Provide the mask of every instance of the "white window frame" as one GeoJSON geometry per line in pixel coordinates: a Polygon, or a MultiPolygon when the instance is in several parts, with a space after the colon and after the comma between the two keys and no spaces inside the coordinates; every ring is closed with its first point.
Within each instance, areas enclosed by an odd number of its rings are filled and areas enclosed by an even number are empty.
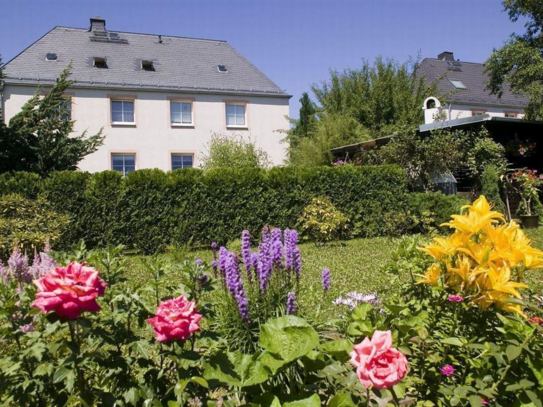
{"type": "Polygon", "coordinates": [[[170,125],[174,127],[194,127],[194,110],[193,101],[189,100],[170,100],[170,125]],[[172,110],[174,102],[175,103],[179,104],[181,109],[180,113],[181,115],[181,122],[173,122],[173,117],[172,110]],[[183,105],[190,105],[190,115],[191,119],[190,123],[183,123],[183,105]]]}
{"type": "Polygon", "coordinates": [[[479,116],[481,116],[487,114],[487,111],[483,110],[479,110],[475,109],[471,111],[472,115],[472,117],[479,116]]]}
{"type": "Polygon", "coordinates": [[[176,168],[176,169],[193,168],[195,167],[195,155],[194,153],[182,152],[171,152],[170,155],[170,167],[173,172],[174,169],[173,164],[173,160],[174,156],[191,156],[192,158],[192,166],[190,167],[185,167],[183,166],[179,168],[176,168]]]}
{"type": "Polygon", "coordinates": [[[454,89],[463,90],[467,90],[468,88],[461,80],[453,79],[449,79],[450,83],[456,88],[454,89]],[[456,85],[455,83],[456,81],[456,85]]]}
{"type": "Polygon", "coordinates": [[[135,99],[130,99],[116,98],[112,97],[114,98],[110,98],[110,121],[112,125],[136,125],[136,103],[135,99]],[[114,121],[113,118],[114,111],[113,110],[113,104],[117,102],[121,102],[123,107],[121,113],[123,120],[124,120],[124,103],[131,103],[133,106],[133,121],[129,122],[129,121],[114,121]]]}
{"type": "Polygon", "coordinates": [[[248,104],[247,102],[225,101],[225,115],[226,127],[229,128],[235,128],[244,129],[248,128],[248,115],[247,108],[248,104]],[[238,116],[237,111],[234,115],[234,116],[236,120],[236,124],[229,124],[228,121],[228,106],[242,106],[244,109],[244,124],[240,125],[241,124],[237,124],[237,120],[238,116]]]}
{"type": "Polygon", "coordinates": [[[133,156],[134,158],[134,172],[138,169],[137,165],[138,161],[138,157],[136,152],[111,152],[110,154],[110,158],[111,170],[116,171],[122,173],[123,176],[125,176],[130,172],[126,172],[125,156],[133,156]],[[115,169],[114,168],[113,160],[114,156],[123,156],[123,170],[119,171],[115,169]]]}

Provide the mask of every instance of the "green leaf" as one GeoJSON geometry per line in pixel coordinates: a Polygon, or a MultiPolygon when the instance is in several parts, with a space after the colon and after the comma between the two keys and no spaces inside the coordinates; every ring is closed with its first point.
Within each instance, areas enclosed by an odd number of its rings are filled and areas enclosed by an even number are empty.
{"type": "Polygon", "coordinates": [[[506,355],[508,359],[510,362],[514,360],[519,357],[522,351],[522,347],[518,346],[510,345],[508,345],[506,349],[506,355]]]}
{"type": "Polygon", "coordinates": [[[62,368],[57,369],[54,374],[53,377],[53,383],[58,383],[64,380],[71,370],[64,367],[60,367],[62,368]]]}
{"type": "Polygon", "coordinates": [[[341,361],[345,361],[349,360],[350,356],[349,357],[349,352],[353,350],[353,344],[350,340],[344,339],[340,339],[328,342],[321,345],[320,348],[329,354],[335,357],[341,361]]]}
{"type": "Polygon", "coordinates": [[[221,353],[212,357],[205,365],[204,378],[208,380],[217,380],[227,385],[231,386],[242,387],[251,386],[265,382],[268,378],[268,374],[261,362],[257,359],[258,355],[249,355],[238,352],[228,352],[226,353],[221,353]]]}
{"type": "Polygon", "coordinates": [[[319,396],[316,394],[311,395],[313,396],[299,400],[284,403],[282,407],[321,407],[321,402],[319,396]]]}
{"type": "Polygon", "coordinates": [[[449,337],[451,338],[446,338],[441,340],[442,343],[454,346],[463,347],[464,345],[464,344],[461,339],[460,339],[456,337],[449,337]]]}
{"type": "Polygon", "coordinates": [[[261,328],[260,337],[260,343],[262,347],[282,360],[287,363],[295,360],[307,354],[319,344],[319,338],[318,334],[304,319],[290,315],[282,317],[268,320],[261,328]]]}
{"type": "Polygon", "coordinates": [[[332,397],[332,398],[328,404],[329,407],[356,407],[350,395],[345,393],[339,393],[332,397]]]}
{"type": "Polygon", "coordinates": [[[254,404],[258,406],[265,407],[281,407],[281,404],[279,400],[275,395],[268,393],[266,394],[257,396],[253,401],[254,404]]]}

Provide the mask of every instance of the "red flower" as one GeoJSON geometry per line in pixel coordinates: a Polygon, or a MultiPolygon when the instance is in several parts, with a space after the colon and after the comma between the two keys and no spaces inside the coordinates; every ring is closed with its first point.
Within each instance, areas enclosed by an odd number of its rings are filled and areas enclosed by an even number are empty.
{"type": "Polygon", "coordinates": [[[99,271],[91,267],[75,262],[71,262],[66,268],[58,267],[52,269],[41,278],[33,282],[38,288],[38,292],[32,306],[40,309],[45,313],[53,311],[60,317],[71,319],[77,319],[83,311],[95,312],[101,310],[96,301],[97,296],[103,296],[105,291],[106,285],[99,277],[99,271]]]}
{"type": "Polygon", "coordinates": [[[187,300],[184,296],[161,302],[157,310],[155,317],[146,320],[153,326],[158,342],[166,342],[176,340],[185,340],[189,338],[191,334],[200,330],[199,323],[202,315],[197,312],[195,303],[187,300]]]}

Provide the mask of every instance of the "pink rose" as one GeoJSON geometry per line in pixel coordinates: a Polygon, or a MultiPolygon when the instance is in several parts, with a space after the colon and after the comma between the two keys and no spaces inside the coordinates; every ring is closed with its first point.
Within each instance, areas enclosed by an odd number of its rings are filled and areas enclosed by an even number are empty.
{"type": "Polygon", "coordinates": [[[77,319],[83,311],[88,311],[92,312],[101,310],[96,301],[97,296],[103,296],[105,291],[106,285],[99,277],[99,271],[91,267],[76,262],[72,262],[65,268],[59,267],[53,268],[39,279],[33,281],[38,288],[36,299],[32,304],[33,307],[39,308],[42,312],[46,313],[53,311],[60,317],[71,319],[77,319]]]}
{"type": "Polygon", "coordinates": [[[354,350],[350,352],[351,358],[350,362],[356,367],[356,371],[360,381],[366,388],[374,387],[378,389],[386,389],[391,387],[400,382],[406,376],[408,364],[406,357],[396,349],[392,347],[392,335],[390,331],[375,331],[371,340],[367,337],[360,343],[354,346],[354,350]]]}
{"type": "Polygon", "coordinates": [[[165,342],[175,340],[186,340],[191,334],[200,330],[198,323],[203,316],[197,312],[195,303],[187,300],[183,295],[181,297],[161,302],[157,310],[155,317],[146,320],[153,326],[158,342],[165,342]]]}

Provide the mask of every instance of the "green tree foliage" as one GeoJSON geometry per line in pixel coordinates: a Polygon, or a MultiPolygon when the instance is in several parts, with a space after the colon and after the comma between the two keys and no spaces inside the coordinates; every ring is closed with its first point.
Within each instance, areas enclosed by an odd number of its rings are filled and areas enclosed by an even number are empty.
{"type": "Polygon", "coordinates": [[[428,86],[423,77],[417,74],[418,61],[410,61],[400,64],[393,60],[385,60],[379,57],[373,65],[364,59],[361,68],[341,71],[331,71],[329,80],[313,86],[312,90],[317,103],[313,104],[305,94],[302,98],[302,109],[299,121],[294,121],[294,129],[289,133],[291,165],[316,165],[330,163],[330,148],[391,134],[400,126],[406,125],[417,126],[424,120],[422,106],[425,99],[431,95],[437,95],[437,88],[435,84],[428,86]],[[315,107],[317,120],[311,121],[311,107],[315,107]]]}
{"type": "Polygon", "coordinates": [[[299,119],[293,121],[294,126],[291,131],[289,137],[290,144],[292,148],[296,148],[299,144],[300,139],[309,138],[314,130],[316,123],[316,109],[314,104],[309,97],[308,93],[304,92],[299,100],[301,104],[299,115],[299,119]]]}
{"type": "Polygon", "coordinates": [[[74,122],[65,118],[68,111],[68,105],[62,95],[73,82],[68,79],[70,75],[70,65],[61,74],[47,95],[40,96],[39,91],[24,105],[21,111],[11,119],[8,126],[3,126],[1,130],[2,134],[0,141],[0,172],[17,171],[25,171],[37,173],[44,176],[54,171],[71,170],[77,169],[77,164],[87,155],[96,151],[103,142],[104,137],[101,133],[88,137],[85,132],[78,136],[72,134],[74,122]]]}
{"type": "Polygon", "coordinates": [[[271,166],[271,161],[267,153],[262,149],[257,147],[254,141],[250,140],[245,140],[242,136],[238,135],[229,136],[224,134],[214,133],[207,145],[207,154],[202,155],[202,168],[208,170],[218,168],[263,168],[271,166]]]}
{"type": "Polygon", "coordinates": [[[526,111],[527,119],[538,120],[543,119],[543,55],[541,51],[543,47],[543,2],[539,0],[504,0],[503,4],[511,20],[515,22],[519,19],[527,20],[525,24],[526,32],[522,35],[513,34],[507,42],[500,48],[494,51],[490,58],[485,63],[489,78],[488,86],[492,93],[501,96],[503,92],[503,88],[506,83],[515,94],[530,96],[530,101],[526,111]]]}

